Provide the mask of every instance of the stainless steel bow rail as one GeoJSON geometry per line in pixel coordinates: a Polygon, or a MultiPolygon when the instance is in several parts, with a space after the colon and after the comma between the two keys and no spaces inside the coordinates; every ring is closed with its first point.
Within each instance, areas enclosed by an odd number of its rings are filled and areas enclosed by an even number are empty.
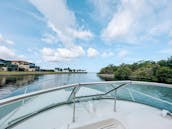
{"type": "Polygon", "coordinates": [[[158,83],[150,82],[134,81],[126,80],[128,81],[110,81],[96,82],[80,83],[71,84],[62,86],[60,86],[53,88],[46,89],[34,92],[24,94],[8,98],[0,100],[0,106],[11,103],[12,102],[23,99],[30,97],[31,97],[43,94],[48,93],[55,91],[61,90],[67,88],[77,87],[79,84],[80,86],[78,87],[84,86],[89,86],[87,85],[91,86],[99,84],[111,84],[126,83],[135,84],[144,85],[159,86],[163,87],[172,88],[172,84],[168,84],[158,83]]]}
{"type": "MultiPolygon", "coordinates": [[[[131,83],[131,81],[110,81],[106,82],[96,82],[80,83],[70,84],[68,85],[60,86],[53,88],[51,88],[47,89],[34,92],[24,94],[8,98],[1,100],[0,101],[0,106],[11,103],[12,102],[23,99],[36,96],[39,95],[52,92],[55,91],[56,91],[68,88],[73,88],[74,86],[74,89],[79,86],[79,88],[83,86],[90,86],[90,87],[95,85],[102,84],[109,84],[124,83],[131,83]]],[[[71,95],[69,95],[72,96],[73,94],[72,92],[71,95]]],[[[68,101],[70,98],[72,97],[69,97],[68,101]]]]}
{"type": "Polygon", "coordinates": [[[172,85],[170,84],[166,84],[149,82],[133,81],[128,80],[126,81],[115,81],[97,82],[83,83],[79,83],[62,86],[57,87],[43,90],[38,91],[17,96],[1,100],[0,101],[0,107],[23,99],[32,97],[43,94],[61,90],[68,88],[73,88],[67,100],[67,101],[55,104],[50,105],[30,114],[27,114],[21,118],[16,119],[9,122],[7,128],[11,127],[32,116],[47,110],[54,107],[61,105],[73,103],[73,114],[72,121],[75,122],[76,104],[76,102],[85,101],[86,99],[86,98],[99,99],[103,99],[108,97],[106,96],[114,92],[114,95],[108,98],[113,99],[114,99],[114,111],[116,111],[116,110],[117,90],[122,87],[132,84],[146,85],[157,86],[172,88],[172,85]],[[96,85],[100,85],[102,84],[111,85],[112,89],[108,90],[107,92],[93,95],[77,96],[76,95],[80,88],[86,86],[91,87],[96,85]],[[114,84],[119,84],[115,86],[114,85],[114,84]],[[85,100],[81,100],[84,98],[85,100]]]}

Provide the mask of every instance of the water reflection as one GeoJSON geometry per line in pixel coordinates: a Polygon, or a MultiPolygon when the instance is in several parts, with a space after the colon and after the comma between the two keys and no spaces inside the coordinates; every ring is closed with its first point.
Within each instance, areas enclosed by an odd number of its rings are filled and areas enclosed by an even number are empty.
{"type": "Polygon", "coordinates": [[[20,88],[28,85],[32,83],[37,80],[38,80],[38,76],[34,75],[28,75],[26,76],[0,76],[0,99],[10,94],[17,89],[21,89],[20,88]]]}
{"type": "Polygon", "coordinates": [[[29,75],[25,76],[0,76],[0,88],[1,88],[5,86],[13,85],[18,87],[23,86],[29,84],[38,79],[38,76],[34,75],[29,75]]]}
{"type": "Polygon", "coordinates": [[[61,86],[67,84],[77,83],[82,82],[88,82],[101,81],[101,79],[94,73],[88,73],[86,74],[63,74],[45,75],[34,75],[16,76],[1,76],[0,79],[0,99],[17,95],[30,92],[53,87],[61,86]]]}

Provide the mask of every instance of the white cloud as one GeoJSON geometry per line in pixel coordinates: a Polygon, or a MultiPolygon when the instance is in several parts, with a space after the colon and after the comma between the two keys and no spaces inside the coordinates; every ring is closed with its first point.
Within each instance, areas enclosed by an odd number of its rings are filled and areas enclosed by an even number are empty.
{"type": "Polygon", "coordinates": [[[114,14],[112,18],[105,28],[103,30],[101,35],[102,39],[109,41],[109,42],[114,41],[124,41],[128,43],[135,43],[153,39],[158,40],[164,33],[166,36],[170,36],[170,34],[172,26],[172,16],[168,13],[172,11],[172,1],[170,0],[155,0],[157,1],[151,0],[122,0],[119,2],[117,11],[113,12],[114,14]]]}
{"type": "Polygon", "coordinates": [[[171,34],[172,28],[171,30],[172,26],[172,19],[170,20],[165,21],[162,23],[157,24],[151,27],[153,28],[150,28],[149,33],[150,35],[155,36],[161,36],[163,34],[167,34],[165,35],[171,36],[171,34]]]}
{"type": "Polygon", "coordinates": [[[169,31],[169,36],[171,36],[172,38],[172,30],[169,31]]]}
{"type": "Polygon", "coordinates": [[[127,35],[129,31],[131,28],[131,27],[133,20],[129,12],[127,11],[121,11],[123,12],[119,12],[117,15],[116,14],[113,18],[109,23],[106,29],[103,31],[102,36],[104,39],[108,40],[108,39],[112,40],[117,38],[121,38],[119,37],[127,35]]]}
{"type": "Polygon", "coordinates": [[[0,43],[5,43],[6,44],[13,45],[14,43],[14,42],[10,40],[5,38],[0,34],[0,43]]]}
{"type": "Polygon", "coordinates": [[[118,57],[120,58],[124,58],[128,55],[128,51],[126,50],[119,50],[117,54],[118,57]]]}
{"type": "Polygon", "coordinates": [[[36,20],[45,22],[45,19],[40,15],[35,13],[30,10],[24,10],[20,8],[15,7],[15,10],[17,10],[21,12],[22,13],[26,13],[24,14],[30,16],[36,20]]]}
{"type": "Polygon", "coordinates": [[[110,57],[114,55],[114,53],[112,52],[103,52],[102,55],[102,57],[110,57]]]}
{"type": "Polygon", "coordinates": [[[168,49],[164,49],[160,51],[160,53],[165,54],[167,54],[171,56],[172,52],[172,48],[166,48],[168,49]]]}
{"type": "Polygon", "coordinates": [[[89,0],[89,3],[94,6],[94,11],[92,13],[93,18],[99,21],[99,22],[103,22],[107,20],[107,21],[111,19],[114,11],[115,11],[116,7],[117,1],[111,0],[89,0]]]}
{"type": "Polygon", "coordinates": [[[74,13],[68,9],[68,7],[66,5],[66,1],[60,0],[48,0],[50,1],[44,0],[30,0],[33,5],[44,15],[48,22],[49,28],[50,26],[52,30],[57,33],[57,38],[63,42],[65,46],[67,46],[73,42],[73,37],[68,33],[67,29],[70,28],[74,28],[76,25],[76,19],[74,13]],[[59,11],[60,9],[60,13],[59,11]]]}
{"type": "MultiPolygon", "coordinates": [[[[83,48],[80,46],[75,44],[76,40],[76,39],[80,39],[84,40],[91,39],[93,36],[92,32],[88,30],[78,26],[74,12],[69,9],[65,0],[30,0],[33,5],[44,15],[47,20],[47,23],[50,28],[56,33],[55,37],[53,37],[49,35],[43,38],[44,41],[49,42],[53,42],[57,39],[59,41],[63,43],[64,48],[50,49],[52,50],[51,53],[53,52],[47,59],[51,61],[55,61],[66,60],[74,58],[81,56],[84,52],[83,48]],[[77,48],[79,48],[79,49],[77,52],[77,48]],[[68,55],[66,58],[66,54],[68,55]],[[76,51],[76,55],[75,53],[76,51]]],[[[47,49],[42,49],[44,50],[43,53],[46,53],[45,50],[47,49]]],[[[44,54],[43,54],[43,57],[48,57],[44,54]]]]}
{"type": "Polygon", "coordinates": [[[99,53],[96,49],[92,48],[88,48],[87,52],[87,56],[90,57],[97,57],[95,56],[99,55],[99,53]]]}
{"type": "Polygon", "coordinates": [[[168,44],[172,46],[172,41],[171,39],[168,43],[168,44]]]}
{"type": "Polygon", "coordinates": [[[0,58],[7,59],[20,59],[25,57],[22,55],[17,55],[14,50],[9,48],[5,46],[1,46],[0,44],[0,58]]]}
{"type": "Polygon", "coordinates": [[[57,41],[57,36],[52,34],[46,33],[45,33],[42,38],[41,40],[44,42],[49,43],[47,44],[52,44],[57,42],[58,40],[57,41]]]}
{"type": "Polygon", "coordinates": [[[43,56],[44,60],[53,62],[68,61],[74,58],[79,57],[85,54],[85,52],[82,47],[78,46],[73,46],[73,47],[69,49],[65,48],[59,48],[55,49],[49,48],[43,48],[41,51],[41,52],[43,56]]]}
{"type": "Polygon", "coordinates": [[[78,26],[74,12],[68,9],[66,1],[62,0],[48,0],[50,1],[44,0],[30,0],[33,5],[44,15],[47,20],[49,25],[52,29],[54,31],[57,33],[59,40],[61,40],[65,45],[68,44],[70,43],[68,42],[69,40],[71,45],[71,41],[74,42],[75,38],[83,39],[92,38],[93,36],[93,34],[88,30],[83,29],[83,28],[78,26]],[[59,11],[60,9],[60,13],[59,11]],[[65,40],[64,38],[65,36],[65,40]]]}
{"type": "Polygon", "coordinates": [[[78,30],[69,28],[68,30],[70,34],[71,33],[72,34],[74,38],[82,39],[87,40],[93,38],[94,35],[88,30],[84,30],[82,29],[78,30]]]}
{"type": "Polygon", "coordinates": [[[130,33],[133,28],[132,28],[135,23],[135,21],[137,17],[138,13],[141,8],[142,4],[142,0],[137,2],[138,1],[132,0],[121,0],[121,4],[118,9],[118,11],[114,13],[113,17],[109,23],[108,23],[107,27],[103,30],[102,34],[102,38],[106,40],[112,40],[119,39],[125,36],[129,35],[129,31],[130,33]]]}
{"type": "Polygon", "coordinates": [[[65,29],[67,27],[74,27],[76,23],[76,19],[74,13],[68,9],[68,7],[66,5],[66,1],[62,0],[47,0],[49,1],[45,0],[30,0],[33,5],[35,5],[36,8],[50,21],[54,24],[56,28],[61,30],[62,29],[63,31],[63,27],[65,29]]]}

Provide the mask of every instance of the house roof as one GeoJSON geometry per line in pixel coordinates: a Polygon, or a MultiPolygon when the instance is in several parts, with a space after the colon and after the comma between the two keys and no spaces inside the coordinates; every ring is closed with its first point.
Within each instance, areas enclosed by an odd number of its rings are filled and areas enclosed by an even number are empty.
{"type": "Polygon", "coordinates": [[[6,60],[0,58],[0,62],[6,63],[4,62],[8,62],[10,61],[6,60]]]}
{"type": "Polygon", "coordinates": [[[0,61],[6,61],[4,59],[0,58],[0,61]]]}
{"type": "Polygon", "coordinates": [[[11,60],[11,62],[21,62],[28,63],[30,62],[19,60],[11,60]]]}

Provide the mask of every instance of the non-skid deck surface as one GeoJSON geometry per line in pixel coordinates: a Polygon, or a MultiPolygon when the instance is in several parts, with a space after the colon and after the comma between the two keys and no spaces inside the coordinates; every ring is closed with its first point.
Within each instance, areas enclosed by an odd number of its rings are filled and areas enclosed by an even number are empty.
{"type": "Polygon", "coordinates": [[[114,119],[109,119],[105,120],[94,123],[83,126],[82,127],[74,128],[72,129],[125,129],[120,122],[114,119]]]}

